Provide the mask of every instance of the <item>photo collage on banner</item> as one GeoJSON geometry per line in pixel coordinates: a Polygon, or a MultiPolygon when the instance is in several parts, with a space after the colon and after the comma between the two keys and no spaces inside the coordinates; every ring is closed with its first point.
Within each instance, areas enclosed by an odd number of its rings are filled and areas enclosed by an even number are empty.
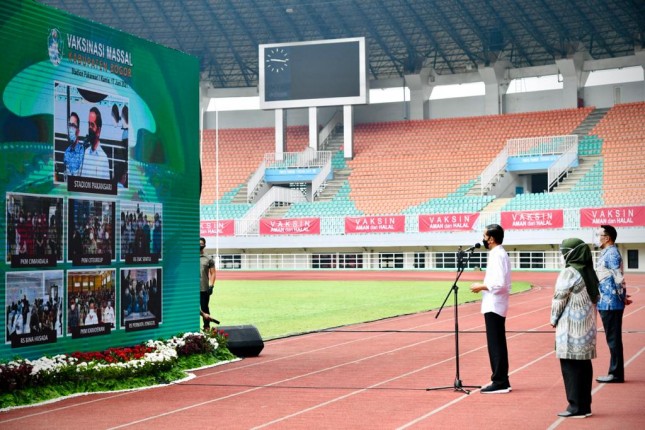
{"type": "Polygon", "coordinates": [[[14,268],[27,267],[51,267],[62,261],[63,237],[63,198],[12,193],[6,193],[6,253],[7,262],[14,268]]]}
{"type": "Polygon", "coordinates": [[[67,272],[67,334],[75,338],[94,336],[108,334],[115,328],[116,321],[115,306],[116,302],[115,297],[116,273],[114,269],[99,269],[83,271],[71,270],[67,272]]]}
{"type": "Polygon", "coordinates": [[[80,350],[99,350],[119,346],[130,346],[150,338],[168,337],[198,328],[199,295],[181,295],[171,308],[165,310],[163,298],[180,285],[198,284],[198,253],[183,252],[199,238],[199,59],[32,1],[5,0],[0,10],[0,44],[3,48],[3,65],[0,71],[0,140],[0,231],[4,241],[4,255],[0,267],[0,305],[5,309],[4,338],[0,345],[0,361],[19,356],[31,358],[80,350]],[[175,251],[164,254],[164,237],[172,237],[175,251]],[[195,319],[178,318],[193,309],[195,319]],[[163,323],[164,316],[176,322],[173,327],[163,323]]]}
{"type": "Polygon", "coordinates": [[[121,270],[121,326],[128,331],[133,331],[157,327],[162,320],[162,269],[158,267],[154,268],[126,269],[121,270]]]}
{"type": "Polygon", "coordinates": [[[56,342],[57,338],[63,335],[63,271],[57,270],[50,271],[26,271],[6,273],[5,308],[5,343],[10,344],[14,348],[56,342]]]}
{"type": "Polygon", "coordinates": [[[161,260],[162,246],[162,234],[163,222],[162,205],[158,203],[146,203],[123,201],[120,205],[120,218],[119,223],[120,227],[121,249],[121,260],[129,264],[138,263],[157,263],[161,260]]]}

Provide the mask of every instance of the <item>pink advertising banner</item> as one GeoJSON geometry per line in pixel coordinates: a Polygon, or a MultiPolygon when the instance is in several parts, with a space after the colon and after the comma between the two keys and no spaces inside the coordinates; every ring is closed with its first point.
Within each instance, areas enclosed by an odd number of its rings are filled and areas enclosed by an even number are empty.
{"type": "Polygon", "coordinates": [[[615,227],[640,227],[645,226],[645,206],[629,206],[627,207],[597,208],[588,208],[580,210],[580,223],[581,227],[597,227],[601,225],[611,225],[615,227]]]}
{"type": "Polygon", "coordinates": [[[405,215],[396,215],[394,216],[378,216],[356,217],[345,217],[345,233],[401,233],[405,232],[405,215]]]}
{"type": "Polygon", "coordinates": [[[564,224],[563,210],[559,209],[555,210],[518,211],[501,212],[501,224],[504,229],[541,229],[562,228],[564,224]]]}
{"type": "Polygon", "coordinates": [[[260,219],[260,235],[303,235],[307,234],[316,235],[320,234],[320,218],[295,218],[291,219],[260,219]]]}
{"type": "Polygon", "coordinates": [[[205,220],[200,222],[200,237],[225,236],[233,236],[235,233],[234,220],[205,220]]]}
{"type": "Polygon", "coordinates": [[[419,232],[462,231],[472,230],[475,223],[479,217],[479,213],[452,213],[448,214],[427,214],[419,215],[419,232]]]}

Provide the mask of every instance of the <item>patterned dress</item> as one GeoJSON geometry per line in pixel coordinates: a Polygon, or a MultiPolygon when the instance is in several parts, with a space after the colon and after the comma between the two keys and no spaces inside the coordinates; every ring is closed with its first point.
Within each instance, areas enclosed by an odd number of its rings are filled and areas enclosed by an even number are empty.
{"type": "Polygon", "coordinates": [[[556,339],[555,346],[556,356],[561,359],[586,360],[596,358],[596,309],[589,296],[583,279],[579,272],[572,267],[567,267],[560,274],[556,282],[554,295],[551,310],[551,324],[556,326],[556,339]]]}

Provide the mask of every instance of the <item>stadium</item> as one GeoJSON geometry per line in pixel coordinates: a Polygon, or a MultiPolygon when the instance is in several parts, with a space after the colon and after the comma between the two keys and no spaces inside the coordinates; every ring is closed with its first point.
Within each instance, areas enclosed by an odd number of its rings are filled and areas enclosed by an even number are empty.
{"type": "MultiPolygon", "coordinates": [[[[473,245],[487,223],[515,224],[506,241],[516,269],[557,269],[557,246],[564,237],[575,236],[592,243],[593,226],[604,223],[621,226],[619,246],[626,259],[626,271],[642,270],[645,235],[642,224],[644,115],[642,8],[627,2],[611,2],[602,12],[586,2],[548,3],[536,7],[524,1],[493,2],[480,9],[476,2],[424,1],[355,4],[351,2],[242,2],[224,7],[190,4],[180,7],[169,2],[117,2],[119,6],[51,1],[43,2],[139,36],[200,57],[202,73],[200,88],[202,184],[200,215],[209,253],[217,255],[221,270],[406,269],[454,269],[457,247],[473,245]],[[319,46],[300,43],[355,38],[365,38],[358,77],[365,79],[356,97],[334,97],[334,79],[322,82],[311,79],[312,69],[300,68],[292,88],[312,82],[324,89],[317,95],[270,101],[263,91],[264,68],[258,58],[258,47],[319,46]],[[395,93],[396,102],[371,102],[384,92],[395,93]],[[247,102],[244,110],[227,107],[238,99],[247,102]],[[449,98],[433,98],[437,93],[449,94],[449,98]],[[290,233],[291,224],[300,234],[290,233]]],[[[333,66],[350,60],[341,57],[347,50],[330,53],[333,66]]],[[[486,266],[475,254],[472,267],[486,266]]]]}
{"type": "MultiPolygon", "coordinates": [[[[626,383],[594,385],[594,428],[637,428],[642,421],[643,341],[642,291],[645,273],[645,6],[629,1],[330,0],[326,1],[257,0],[201,1],[135,0],[43,0],[38,3],[196,57],[199,64],[199,118],[179,118],[199,127],[199,231],[216,263],[218,283],[239,280],[313,283],[322,280],[338,280],[348,286],[365,281],[452,281],[455,270],[461,276],[463,251],[469,251],[461,284],[482,280],[490,254],[477,248],[488,225],[501,224],[515,281],[531,284],[531,290],[512,295],[508,328],[514,393],[500,400],[461,395],[460,357],[467,386],[478,390],[489,375],[480,303],[470,302],[453,307],[454,317],[416,310],[372,317],[368,321],[266,338],[262,356],[196,372],[193,380],[135,393],[104,393],[87,402],[67,398],[64,405],[0,414],[0,425],[120,428],[157,425],[163,428],[194,426],[242,428],[436,428],[471,427],[580,428],[553,415],[565,402],[548,317],[564,239],[575,237],[594,245],[600,225],[611,224],[618,230],[617,244],[635,305],[625,312],[626,383]],[[90,404],[101,402],[103,414],[90,404]]],[[[170,268],[173,254],[184,255],[193,245],[182,235],[168,232],[169,219],[189,220],[172,202],[156,207],[163,190],[179,169],[160,169],[148,160],[181,164],[176,154],[159,150],[160,145],[130,164],[128,212],[138,213],[140,199],[164,215],[164,240],[177,240],[176,249],[165,243],[162,252],[142,254],[160,275],[181,273],[185,266],[170,268]]],[[[165,307],[162,335],[191,308],[177,292],[183,281],[169,280],[163,297],[176,308],[165,307]]],[[[595,374],[601,375],[610,356],[599,332],[595,374]]],[[[122,254],[111,263],[123,273],[130,261],[122,254]]],[[[139,101],[130,95],[110,101],[132,107],[139,101]]],[[[225,314],[235,324],[257,323],[225,314]]],[[[61,257],[56,263],[66,269],[74,264],[61,257]]],[[[122,137],[118,129],[113,140],[116,148],[122,137]]]]}

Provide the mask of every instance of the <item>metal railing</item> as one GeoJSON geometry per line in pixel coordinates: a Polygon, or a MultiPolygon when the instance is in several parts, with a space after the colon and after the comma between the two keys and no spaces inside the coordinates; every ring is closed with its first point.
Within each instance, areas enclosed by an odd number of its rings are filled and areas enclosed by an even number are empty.
{"type": "Polygon", "coordinates": [[[286,188],[277,186],[272,186],[241,219],[235,221],[235,232],[236,236],[254,236],[259,235],[259,220],[265,212],[277,202],[289,203],[300,202],[307,202],[306,198],[300,190],[286,188]]]}
{"type": "Polygon", "coordinates": [[[337,126],[343,122],[343,113],[342,109],[338,109],[334,114],[327,124],[323,128],[320,132],[319,136],[320,148],[325,148],[328,142],[333,136],[333,132],[337,126]]]}
{"type": "MultiPolygon", "coordinates": [[[[385,251],[344,252],[322,252],[290,254],[254,253],[214,255],[220,270],[256,270],[260,271],[281,270],[341,270],[352,271],[375,270],[454,270],[457,266],[457,251],[452,252],[442,251],[409,251],[405,252],[385,251]]],[[[561,269],[560,258],[560,252],[556,250],[546,250],[542,251],[508,251],[512,270],[544,270],[555,271],[561,269]]],[[[475,252],[469,262],[468,269],[485,269],[487,262],[487,252],[475,252]]],[[[594,258],[599,254],[594,251],[594,258]]]]}
{"type": "Polygon", "coordinates": [[[578,159],[578,148],[577,142],[566,150],[548,169],[548,186],[547,190],[550,192],[569,169],[578,159]]]}
{"type": "Polygon", "coordinates": [[[266,169],[277,168],[308,168],[323,167],[328,160],[331,160],[332,155],[330,151],[317,151],[312,148],[308,148],[301,152],[286,152],[281,154],[281,158],[277,157],[275,153],[269,153],[265,154],[263,163],[266,169]]]}
{"type": "Polygon", "coordinates": [[[263,161],[255,172],[249,180],[247,186],[247,203],[251,203],[252,199],[255,194],[257,188],[260,184],[263,181],[266,169],[266,163],[263,161]]]}
{"type": "Polygon", "coordinates": [[[509,157],[520,156],[543,155],[554,155],[561,154],[565,152],[574,145],[577,147],[578,139],[578,135],[560,135],[558,136],[545,136],[526,138],[509,139],[506,146],[509,157]]]}
{"type": "Polygon", "coordinates": [[[505,168],[507,163],[508,155],[508,151],[506,146],[497,156],[484,170],[480,176],[481,191],[481,195],[484,195],[488,188],[498,176],[505,168]]]}
{"type": "Polygon", "coordinates": [[[327,179],[331,173],[331,157],[325,164],[320,171],[312,181],[311,201],[313,201],[315,196],[322,190],[325,183],[326,183],[327,179]]]}

